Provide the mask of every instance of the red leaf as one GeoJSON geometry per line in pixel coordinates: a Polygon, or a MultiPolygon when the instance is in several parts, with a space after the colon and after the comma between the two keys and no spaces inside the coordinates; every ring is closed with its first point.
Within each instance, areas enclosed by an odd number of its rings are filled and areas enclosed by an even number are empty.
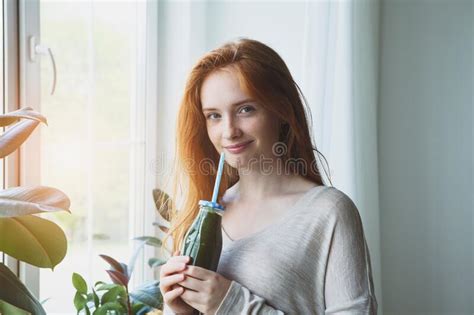
{"type": "Polygon", "coordinates": [[[106,271],[111,279],[115,284],[119,284],[123,285],[127,287],[128,285],[129,280],[126,276],[121,273],[114,270],[106,270],[106,271]]]}
{"type": "Polygon", "coordinates": [[[113,258],[109,256],[105,255],[98,255],[102,258],[110,265],[112,269],[116,271],[125,275],[126,275],[126,272],[120,263],[113,258]]]}

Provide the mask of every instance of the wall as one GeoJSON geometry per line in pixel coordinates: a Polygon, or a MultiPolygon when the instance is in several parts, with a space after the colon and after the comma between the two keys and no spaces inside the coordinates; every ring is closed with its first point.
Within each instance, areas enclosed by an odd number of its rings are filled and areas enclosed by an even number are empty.
{"type": "Polygon", "coordinates": [[[378,116],[379,179],[381,220],[382,268],[384,307],[384,314],[473,314],[474,271],[473,250],[473,76],[473,1],[416,1],[384,1],[381,13],[381,39],[380,92],[378,116]]]}

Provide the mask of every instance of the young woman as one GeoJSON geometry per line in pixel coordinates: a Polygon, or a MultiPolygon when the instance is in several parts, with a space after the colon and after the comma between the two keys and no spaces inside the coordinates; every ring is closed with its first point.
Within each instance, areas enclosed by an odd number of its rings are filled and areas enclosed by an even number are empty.
{"type": "Polygon", "coordinates": [[[177,121],[177,171],[173,195],[177,196],[178,184],[185,185],[181,211],[174,211],[170,232],[173,242],[173,255],[160,270],[160,287],[165,303],[164,314],[193,314],[196,310],[205,314],[377,314],[377,304],[372,280],[370,258],[358,211],[351,199],[335,188],[324,185],[316,160],[304,106],[297,86],[284,62],[274,50],[260,42],[248,39],[239,39],[212,51],[201,58],[193,68],[187,81],[177,121]],[[222,217],[223,248],[217,272],[190,265],[189,257],[181,256],[179,252],[184,235],[198,212],[198,201],[212,196],[215,172],[205,171],[206,161],[217,165],[221,151],[225,153],[225,167],[221,185],[220,203],[226,207],[222,217]]]}

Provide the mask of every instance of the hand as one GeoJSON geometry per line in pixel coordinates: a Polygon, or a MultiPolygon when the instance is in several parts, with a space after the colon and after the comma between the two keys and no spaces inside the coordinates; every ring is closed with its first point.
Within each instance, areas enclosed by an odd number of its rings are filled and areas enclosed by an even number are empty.
{"type": "Polygon", "coordinates": [[[178,256],[180,252],[176,251],[173,255],[160,269],[160,290],[163,296],[163,300],[170,309],[175,313],[187,313],[191,314],[194,310],[191,306],[185,303],[180,297],[185,290],[185,289],[177,284],[185,278],[185,276],[179,272],[184,270],[189,260],[189,256],[178,256]]]}
{"type": "Polygon", "coordinates": [[[185,288],[184,292],[180,296],[183,301],[204,314],[214,314],[223,300],[230,286],[232,281],[215,272],[196,266],[188,265],[184,271],[180,271],[180,274],[184,275],[185,279],[179,282],[179,285],[185,288]]]}

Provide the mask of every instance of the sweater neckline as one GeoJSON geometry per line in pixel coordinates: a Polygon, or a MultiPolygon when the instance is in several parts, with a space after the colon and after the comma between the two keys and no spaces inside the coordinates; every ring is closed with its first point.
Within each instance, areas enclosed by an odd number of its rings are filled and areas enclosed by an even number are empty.
{"type": "MultiPolygon", "coordinates": [[[[282,217],[281,217],[274,223],[265,227],[264,228],[245,237],[234,240],[230,239],[230,237],[226,235],[225,237],[228,239],[229,244],[221,249],[224,251],[237,244],[245,243],[263,234],[267,231],[279,226],[287,221],[288,217],[294,214],[294,210],[304,202],[313,192],[325,187],[327,187],[323,185],[319,185],[311,188],[307,191],[299,198],[297,200],[293,205],[289,207],[289,208],[282,217]]],[[[221,225],[221,229],[224,233],[224,231],[221,225]]]]}

